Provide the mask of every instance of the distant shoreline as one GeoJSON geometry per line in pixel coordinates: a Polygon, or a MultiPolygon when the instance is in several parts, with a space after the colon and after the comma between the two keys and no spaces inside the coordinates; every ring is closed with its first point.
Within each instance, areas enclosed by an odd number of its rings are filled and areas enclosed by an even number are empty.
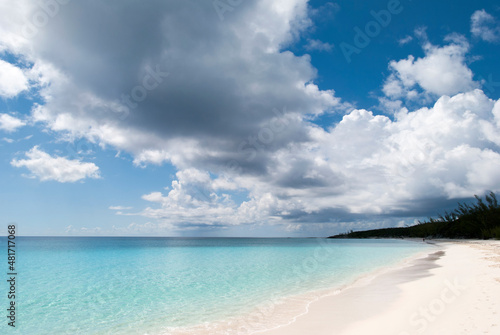
{"type": "Polygon", "coordinates": [[[328,237],[330,238],[437,238],[468,239],[500,239],[500,205],[496,197],[495,193],[492,192],[483,198],[475,196],[477,203],[472,205],[465,203],[458,203],[458,207],[450,213],[446,212],[435,219],[431,218],[425,222],[419,222],[414,226],[387,228],[353,232],[352,231],[328,237]]]}

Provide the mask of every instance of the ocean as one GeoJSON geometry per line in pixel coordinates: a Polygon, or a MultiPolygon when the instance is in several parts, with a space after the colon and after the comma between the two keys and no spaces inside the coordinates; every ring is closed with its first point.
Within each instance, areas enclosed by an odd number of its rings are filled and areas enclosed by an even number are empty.
{"type": "Polygon", "coordinates": [[[306,312],[307,304],[326,292],[337,292],[357,279],[378,269],[396,264],[407,258],[432,247],[422,243],[399,240],[366,240],[255,238],[164,238],[142,237],[16,237],[16,328],[8,327],[8,311],[7,240],[2,236],[0,245],[5,255],[3,277],[0,287],[0,307],[5,313],[0,329],[1,334],[52,335],[69,334],[73,335],[128,334],[147,335],[174,334],[248,334],[289,322],[299,314],[306,312]]]}

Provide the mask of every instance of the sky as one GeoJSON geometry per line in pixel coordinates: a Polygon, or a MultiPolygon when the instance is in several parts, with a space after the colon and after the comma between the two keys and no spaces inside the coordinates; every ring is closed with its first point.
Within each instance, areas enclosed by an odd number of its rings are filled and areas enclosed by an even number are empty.
{"type": "Polygon", "coordinates": [[[0,232],[6,232],[7,224],[16,223],[19,235],[291,237],[327,236],[346,231],[410,225],[453,208],[458,203],[500,188],[500,6],[492,1],[382,1],[254,0],[84,1],[70,0],[14,1],[0,0],[0,208],[3,223],[0,232]]]}

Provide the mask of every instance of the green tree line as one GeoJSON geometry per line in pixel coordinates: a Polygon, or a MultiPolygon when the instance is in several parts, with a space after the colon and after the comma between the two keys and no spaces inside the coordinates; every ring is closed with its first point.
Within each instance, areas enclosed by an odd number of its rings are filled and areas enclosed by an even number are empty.
{"type": "Polygon", "coordinates": [[[396,228],[388,228],[355,232],[351,231],[343,234],[332,236],[329,238],[400,238],[404,237],[425,238],[447,238],[488,239],[493,238],[500,239],[500,207],[495,194],[492,192],[482,198],[475,195],[476,203],[474,204],[459,203],[457,208],[451,212],[446,212],[435,219],[431,217],[428,221],[420,222],[413,226],[396,228]]]}

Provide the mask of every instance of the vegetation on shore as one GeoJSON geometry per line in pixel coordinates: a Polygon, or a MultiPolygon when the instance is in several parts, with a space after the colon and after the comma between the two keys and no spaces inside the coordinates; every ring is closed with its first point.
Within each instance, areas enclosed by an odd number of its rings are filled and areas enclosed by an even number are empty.
{"type": "Polygon", "coordinates": [[[405,237],[412,238],[453,238],[458,239],[462,238],[473,239],[488,239],[493,238],[500,239],[500,207],[495,194],[493,192],[485,196],[484,200],[476,195],[477,204],[471,205],[463,203],[459,203],[457,208],[450,213],[447,212],[436,219],[430,218],[429,221],[421,222],[413,226],[396,228],[388,228],[354,232],[354,231],[329,237],[331,238],[401,238],[405,237]]]}

